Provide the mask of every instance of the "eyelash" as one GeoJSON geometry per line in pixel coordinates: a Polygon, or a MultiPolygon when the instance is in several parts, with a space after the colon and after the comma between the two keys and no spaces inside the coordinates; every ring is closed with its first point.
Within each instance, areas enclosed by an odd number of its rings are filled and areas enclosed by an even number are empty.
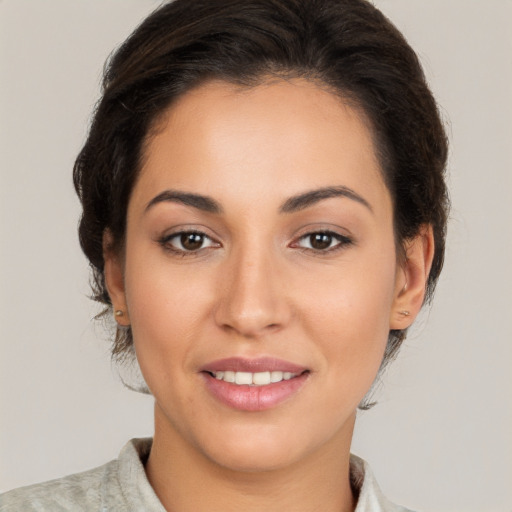
{"type": "Polygon", "coordinates": [[[299,237],[298,242],[294,242],[290,247],[296,247],[303,250],[305,252],[311,252],[322,255],[327,255],[342,249],[354,243],[351,238],[329,230],[321,230],[309,232],[299,237]],[[328,237],[330,240],[327,248],[321,249],[311,247],[311,242],[313,236],[328,237]],[[299,245],[300,241],[309,240],[310,247],[304,247],[299,245]],[[334,245],[332,245],[333,242],[338,242],[334,245]]]}
{"type": "Polygon", "coordinates": [[[159,243],[164,249],[181,257],[196,256],[199,252],[212,247],[220,247],[220,243],[216,242],[204,232],[195,230],[186,230],[174,233],[165,236],[158,240],[159,243]],[[201,246],[205,240],[209,240],[211,243],[208,247],[203,247],[193,250],[188,250],[183,247],[183,236],[196,236],[202,239],[201,246]],[[172,240],[178,239],[182,247],[182,248],[173,247],[172,240]]]}
{"type": "MultiPolygon", "coordinates": [[[[192,257],[206,249],[220,247],[220,243],[215,241],[202,231],[192,230],[184,230],[163,237],[157,241],[164,249],[181,257],[192,257]],[[200,237],[202,246],[205,240],[210,240],[209,246],[187,250],[183,245],[183,236],[195,236],[200,237]],[[175,247],[171,242],[177,238],[182,248],[175,247]]],[[[319,255],[327,255],[342,249],[354,243],[351,238],[329,230],[320,230],[309,232],[300,236],[297,241],[290,244],[290,247],[299,249],[305,252],[310,252],[319,255]],[[312,247],[311,240],[315,236],[327,237],[329,242],[328,247],[321,249],[312,247]],[[300,241],[309,240],[309,247],[300,246],[300,241]],[[333,242],[337,242],[336,244],[332,246],[333,242]]]]}

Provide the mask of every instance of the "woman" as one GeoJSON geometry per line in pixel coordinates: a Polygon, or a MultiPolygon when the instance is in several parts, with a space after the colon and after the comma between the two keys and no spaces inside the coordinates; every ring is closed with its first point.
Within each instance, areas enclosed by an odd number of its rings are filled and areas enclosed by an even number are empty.
{"type": "Polygon", "coordinates": [[[154,12],[130,37],[111,60],[105,74],[104,90],[86,143],[74,166],[75,183],[83,208],[79,239],[95,273],[95,296],[119,324],[112,354],[120,360],[136,356],[148,388],[155,398],[155,432],[153,440],[131,440],[116,461],[89,472],[12,492],[2,497],[3,510],[229,510],[323,510],[328,511],[403,510],[384,499],[366,464],[349,453],[357,407],[369,407],[368,393],[379,372],[393,358],[424,301],[430,297],[442,266],[448,202],[443,178],[447,149],[443,128],[417,58],[398,31],[373,6],[362,0],[289,0],[175,1],[154,12]]]}

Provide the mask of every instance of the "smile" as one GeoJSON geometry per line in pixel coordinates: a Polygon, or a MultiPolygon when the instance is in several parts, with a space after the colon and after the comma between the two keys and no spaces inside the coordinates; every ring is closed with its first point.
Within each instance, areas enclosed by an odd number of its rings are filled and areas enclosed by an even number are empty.
{"type": "Polygon", "coordinates": [[[222,381],[239,385],[262,386],[280,382],[284,380],[289,380],[297,376],[298,374],[290,372],[276,371],[269,371],[253,373],[249,372],[219,371],[211,373],[215,378],[222,381]]]}
{"type": "Polygon", "coordinates": [[[286,361],[265,357],[253,359],[249,359],[234,357],[215,361],[204,366],[200,371],[207,390],[218,401],[232,409],[251,412],[262,411],[276,407],[282,403],[293,398],[309,379],[310,372],[308,368],[286,361]]]}

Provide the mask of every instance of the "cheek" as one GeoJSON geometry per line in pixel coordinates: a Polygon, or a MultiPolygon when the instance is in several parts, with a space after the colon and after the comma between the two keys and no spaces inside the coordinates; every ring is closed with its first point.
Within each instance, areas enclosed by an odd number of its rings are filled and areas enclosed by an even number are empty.
{"type": "Polygon", "coordinates": [[[396,265],[392,250],[387,257],[359,257],[321,279],[317,276],[309,278],[304,284],[309,293],[303,293],[304,299],[301,316],[305,328],[321,347],[326,359],[325,364],[335,372],[339,371],[347,380],[362,378],[368,381],[370,386],[381,363],[389,333],[389,321],[394,295],[396,265]]]}
{"type": "Polygon", "coordinates": [[[140,365],[147,379],[152,380],[151,375],[147,375],[146,368],[153,374],[173,372],[176,368],[186,368],[190,361],[189,355],[195,346],[195,342],[199,337],[200,328],[211,300],[208,281],[203,279],[202,287],[198,289],[195,281],[187,277],[187,272],[170,270],[174,269],[161,258],[144,257],[132,251],[132,260],[126,262],[126,295],[135,348],[140,365]]]}
{"type": "Polygon", "coordinates": [[[396,270],[395,261],[391,256],[374,258],[363,254],[357,254],[352,260],[348,260],[338,267],[325,270],[323,275],[317,272],[304,275],[302,280],[303,286],[302,294],[306,302],[308,310],[312,312],[326,328],[332,328],[333,334],[346,332],[354,329],[359,332],[379,326],[388,329],[389,325],[389,314],[393,302],[396,270]]]}

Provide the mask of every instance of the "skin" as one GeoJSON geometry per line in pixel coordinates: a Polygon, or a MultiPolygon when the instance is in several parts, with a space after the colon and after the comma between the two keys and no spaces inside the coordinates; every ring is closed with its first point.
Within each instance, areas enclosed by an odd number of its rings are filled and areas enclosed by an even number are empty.
{"type": "Polygon", "coordinates": [[[153,448],[146,466],[149,480],[168,511],[274,510],[321,511],[352,511],[357,503],[349,487],[349,453],[357,406],[370,387],[381,363],[390,329],[408,328],[421,307],[433,250],[432,234],[428,226],[406,244],[407,261],[399,265],[395,248],[392,201],[381,174],[369,128],[360,114],[330,93],[305,80],[267,82],[251,89],[213,81],[186,94],[165,114],[146,146],[144,164],[129,203],[125,251],[121,256],[111,252],[108,231],[105,236],[106,281],[114,307],[126,313],[116,321],[132,327],[136,354],[146,381],[155,398],[155,432],[153,448]],[[207,390],[200,368],[210,361],[233,356],[248,358],[267,356],[279,358],[307,367],[309,374],[303,386],[287,400],[268,410],[251,412],[237,410],[220,402],[207,390]],[[288,198],[327,187],[346,187],[363,200],[344,195],[316,200],[296,211],[282,212],[288,198]],[[167,190],[207,195],[223,210],[218,214],[172,200],[150,202],[167,190]],[[198,250],[185,251],[176,233],[193,230],[206,234],[198,250]],[[312,248],[310,233],[333,232],[327,249],[312,248]]]}

